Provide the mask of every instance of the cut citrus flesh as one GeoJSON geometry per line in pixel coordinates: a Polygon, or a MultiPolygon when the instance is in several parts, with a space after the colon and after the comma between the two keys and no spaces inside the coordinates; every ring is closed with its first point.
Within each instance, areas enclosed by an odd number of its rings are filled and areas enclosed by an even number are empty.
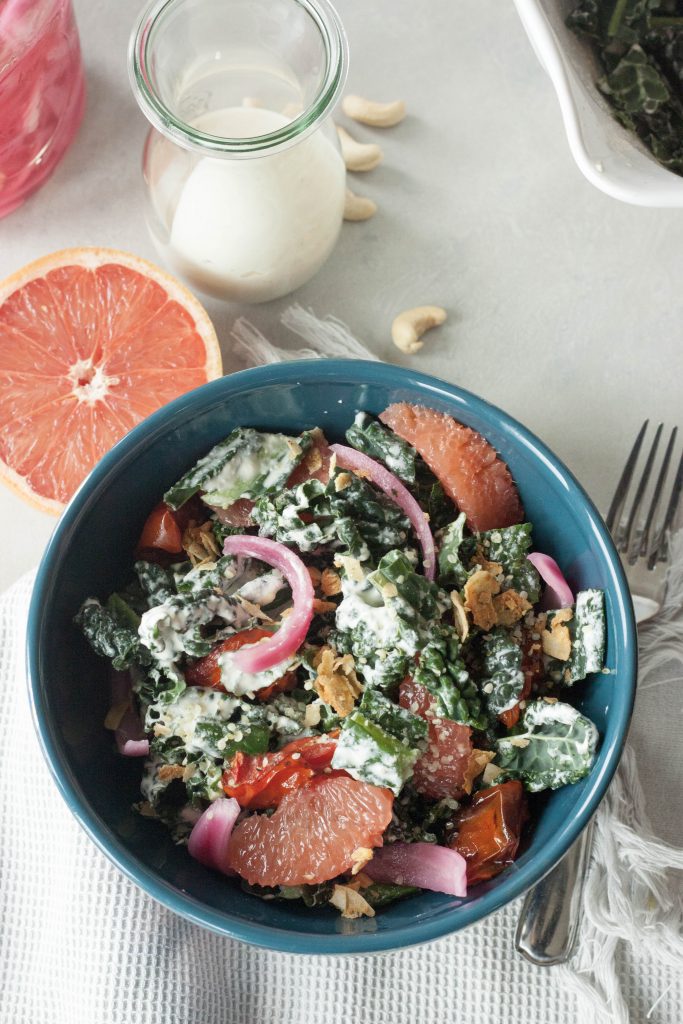
{"type": "Polygon", "coordinates": [[[415,447],[459,509],[465,512],[470,529],[480,531],[504,527],[523,521],[524,513],[518,492],[506,463],[500,458],[493,447],[480,434],[449,416],[431,409],[406,403],[397,403],[388,407],[379,418],[397,434],[415,447]]]}
{"type": "Polygon", "coordinates": [[[59,513],[96,462],[139,421],[177,396],[221,375],[221,354],[213,326],[201,304],[183,285],[144,259],[111,249],[81,248],[58,252],[30,264],[0,284],[0,479],[45,511],[59,513]]]}
{"type": "Polygon", "coordinates": [[[255,814],[239,823],[233,831],[229,846],[229,865],[247,882],[266,886],[316,884],[333,878],[353,867],[353,853],[361,847],[372,848],[382,845],[382,835],[392,818],[393,796],[390,791],[346,777],[321,775],[284,797],[272,815],[255,814]]]}
{"type": "Polygon", "coordinates": [[[436,717],[433,708],[433,700],[427,689],[408,677],[400,684],[399,701],[401,706],[426,719],[429,724],[426,750],[415,763],[412,781],[416,791],[429,798],[436,800],[448,797],[460,797],[465,790],[468,769],[473,748],[470,728],[447,718],[436,717]]]}

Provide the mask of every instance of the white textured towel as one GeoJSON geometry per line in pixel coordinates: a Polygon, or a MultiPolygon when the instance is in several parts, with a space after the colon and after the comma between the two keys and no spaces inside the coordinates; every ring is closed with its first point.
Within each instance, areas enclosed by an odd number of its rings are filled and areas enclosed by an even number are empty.
{"type": "MultiPolygon", "coordinates": [[[[633,754],[630,749],[598,815],[595,860],[586,899],[586,920],[577,957],[568,968],[535,969],[515,953],[513,944],[519,901],[459,935],[414,949],[369,957],[301,957],[267,952],[203,931],[156,904],[121,875],[91,843],[64,807],[38,750],[25,694],[24,633],[33,576],[26,576],[0,597],[0,986],[0,1024],[177,1024],[406,1024],[570,1024],[583,1019],[595,1024],[679,1024],[683,1016],[683,969],[680,895],[666,869],[683,866],[683,853],[656,841],[649,830],[633,754]]],[[[683,627],[677,614],[683,600],[683,544],[678,544],[667,613],[641,633],[641,686],[667,684],[682,693],[683,627]]],[[[297,307],[287,313],[287,323],[315,352],[362,355],[363,350],[337,321],[322,322],[297,307]]],[[[300,356],[301,352],[282,354],[243,321],[236,325],[236,340],[252,362],[300,356]]]]}

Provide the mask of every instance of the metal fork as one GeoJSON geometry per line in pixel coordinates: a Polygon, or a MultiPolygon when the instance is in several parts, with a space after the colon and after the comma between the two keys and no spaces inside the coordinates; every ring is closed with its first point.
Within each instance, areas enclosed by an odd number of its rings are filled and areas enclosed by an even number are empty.
{"type": "MultiPolygon", "coordinates": [[[[670,535],[683,493],[683,453],[677,465],[663,516],[657,519],[667,487],[677,435],[677,427],[672,430],[656,478],[653,473],[664,428],[659,424],[629,505],[627,499],[631,490],[649,422],[645,420],[626,462],[605,520],[619,552],[633,598],[636,621],[640,623],[656,615],[665,599],[670,551],[670,535]]],[[[526,959],[539,966],[548,966],[566,962],[573,953],[580,925],[583,890],[589,867],[593,825],[592,820],[564,857],[527,895],[521,910],[515,940],[516,948],[526,959]]]]}

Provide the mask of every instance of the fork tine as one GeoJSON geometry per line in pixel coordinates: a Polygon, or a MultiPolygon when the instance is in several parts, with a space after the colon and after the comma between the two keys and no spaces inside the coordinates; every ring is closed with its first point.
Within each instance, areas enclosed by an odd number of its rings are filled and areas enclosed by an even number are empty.
{"type": "Polygon", "coordinates": [[[605,521],[608,529],[613,537],[615,534],[615,528],[619,523],[628,491],[646,431],[650,420],[646,420],[641,427],[618,483],[605,521]]]}
{"type": "Polygon", "coordinates": [[[622,543],[621,550],[627,553],[629,560],[634,564],[638,556],[638,551],[633,549],[634,531],[637,517],[643,497],[649,481],[664,425],[660,423],[657,428],[640,480],[637,486],[636,491],[628,518],[622,543]]]}
{"type": "Polygon", "coordinates": [[[668,533],[673,523],[680,501],[683,490],[683,452],[679,462],[671,494],[661,529],[657,538],[657,542],[648,562],[648,567],[652,569],[658,560],[665,561],[667,557],[667,545],[668,533]]]}
{"type": "Polygon", "coordinates": [[[653,532],[652,528],[664,488],[677,435],[678,427],[673,427],[654,489],[643,532],[639,552],[640,557],[647,557],[653,549],[653,532]]]}

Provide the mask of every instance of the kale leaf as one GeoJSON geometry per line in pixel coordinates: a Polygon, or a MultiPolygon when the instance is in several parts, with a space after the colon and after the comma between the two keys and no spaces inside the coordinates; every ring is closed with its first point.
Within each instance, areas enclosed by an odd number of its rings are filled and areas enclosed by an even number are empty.
{"type": "Polygon", "coordinates": [[[216,507],[227,507],[239,498],[256,498],[264,494],[277,492],[303,457],[311,442],[311,435],[306,433],[295,439],[282,434],[264,433],[251,428],[239,427],[198,461],[178,482],[165,493],[164,501],[176,510],[201,489],[207,502],[216,507]]]}
{"type": "Polygon", "coordinates": [[[482,641],[484,679],[482,686],[482,691],[487,708],[491,716],[497,716],[513,707],[520,699],[524,683],[524,674],[522,670],[522,650],[520,645],[506,629],[496,626],[490,633],[483,636],[482,641]]]}
{"type": "Polygon", "coordinates": [[[663,165],[678,174],[683,174],[683,78],[681,74],[683,50],[683,21],[677,4],[671,0],[581,0],[567,18],[568,26],[591,40],[605,73],[596,84],[613,106],[615,118],[625,127],[636,134],[663,165]]]}
{"type": "Polygon", "coordinates": [[[418,664],[413,674],[415,681],[426,688],[436,699],[436,714],[479,730],[485,730],[488,724],[488,717],[483,708],[479,690],[471,678],[467,667],[461,655],[461,645],[455,630],[449,626],[442,626],[421,651],[418,664]]]}
{"type": "Polygon", "coordinates": [[[147,665],[150,660],[149,652],[141,645],[136,626],[139,618],[119,595],[112,595],[105,607],[96,598],[90,598],[85,601],[74,619],[93,649],[98,655],[109,658],[115,670],[125,670],[134,665],[147,665]]]}
{"type": "Polygon", "coordinates": [[[576,782],[588,774],[594,761],[598,738],[597,730],[593,723],[572,706],[564,703],[537,699],[527,705],[520,723],[506,736],[495,741],[497,752],[495,762],[503,771],[497,778],[497,783],[512,778],[520,779],[529,791],[536,792],[546,789],[556,789],[576,782]]]}
{"type": "Polygon", "coordinates": [[[259,527],[260,534],[297,547],[305,553],[321,548],[344,549],[353,556],[363,561],[380,556],[393,548],[405,545],[410,529],[410,523],[395,503],[386,498],[365,481],[352,474],[336,472],[327,485],[313,479],[273,496],[265,496],[257,501],[252,514],[259,527]]]}

